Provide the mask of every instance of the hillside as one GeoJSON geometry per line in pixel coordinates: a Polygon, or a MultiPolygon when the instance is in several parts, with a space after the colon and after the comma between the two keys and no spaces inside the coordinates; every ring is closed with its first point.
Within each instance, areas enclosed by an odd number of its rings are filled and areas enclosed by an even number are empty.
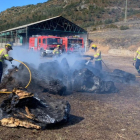
{"type": "MultiPolygon", "coordinates": [[[[36,5],[29,5],[21,7],[13,7],[6,10],[0,13],[0,31],[19,26],[26,24],[44,19],[46,19],[55,16],[61,15],[75,23],[86,29],[87,29],[87,27],[99,25],[112,23],[118,21],[120,21],[124,19],[124,13],[125,1],[119,0],[68,0],[48,0],[47,2],[43,3],[39,3],[36,5]]],[[[140,9],[140,0],[129,0],[128,3],[128,18],[132,18],[134,15],[138,17],[139,17],[140,9]]]]}

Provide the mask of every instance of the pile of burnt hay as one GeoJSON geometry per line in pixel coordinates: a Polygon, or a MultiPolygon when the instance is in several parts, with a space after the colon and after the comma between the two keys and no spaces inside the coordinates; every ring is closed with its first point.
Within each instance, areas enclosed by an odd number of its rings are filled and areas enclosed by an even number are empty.
{"type": "Polygon", "coordinates": [[[69,116],[70,110],[70,104],[66,101],[61,100],[55,101],[43,102],[33,96],[33,94],[23,90],[19,90],[19,89],[14,92],[15,93],[10,94],[9,98],[5,99],[2,103],[0,107],[0,122],[2,126],[15,127],[21,126],[27,128],[43,129],[52,124],[56,124],[62,122],[67,122],[69,116]]]}
{"type": "MultiPolygon", "coordinates": [[[[70,67],[66,59],[63,59],[60,64],[58,61],[56,61],[41,63],[38,68],[39,69],[35,69],[32,65],[27,64],[27,65],[30,69],[32,73],[32,80],[27,90],[30,92],[36,93],[47,92],[51,94],[65,95],[74,91],[79,91],[83,92],[83,91],[87,92],[98,93],[107,93],[116,92],[116,88],[115,88],[113,80],[107,81],[105,79],[102,73],[91,65],[85,65],[85,61],[76,61],[73,66],[70,67]]],[[[0,83],[0,88],[5,88],[9,90],[11,90],[14,88],[25,87],[29,80],[29,73],[27,69],[23,65],[19,65],[19,66],[20,67],[9,70],[8,74],[4,76],[4,77],[1,84],[0,83]]]]}

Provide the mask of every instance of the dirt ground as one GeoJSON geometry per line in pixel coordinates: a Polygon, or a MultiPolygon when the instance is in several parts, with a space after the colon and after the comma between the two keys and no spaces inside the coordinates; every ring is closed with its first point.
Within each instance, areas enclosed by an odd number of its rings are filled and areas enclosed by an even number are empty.
{"type": "MultiPolygon", "coordinates": [[[[137,83],[133,84],[125,84],[115,83],[116,87],[119,89],[119,93],[105,94],[79,93],[74,93],[70,95],[63,97],[56,95],[48,95],[52,98],[58,98],[66,100],[71,104],[71,113],[70,118],[68,123],[64,125],[58,127],[58,126],[44,130],[37,130],[21,128],[9,128],[0,126],[0,140],[140,140],[140,88],[139,83],[140,85],[140,81],[137,77],[137,83]]],[[[108,70],[112,71],[114,69],[118,68],[134,74],[138,74],[132,65],[133,58],[127,58],[112,56],[107,54],[103,55],[103,59],[106,64],[109,67],[107,68],[103,65],[104,70],[108,70]]],[[[4,95],[0,94],[0,104],[7,95],[4,95]]]]}

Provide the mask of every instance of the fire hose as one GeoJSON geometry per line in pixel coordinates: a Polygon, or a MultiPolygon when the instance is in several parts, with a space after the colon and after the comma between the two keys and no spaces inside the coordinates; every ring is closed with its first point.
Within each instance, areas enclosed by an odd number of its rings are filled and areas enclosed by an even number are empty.
{"type": "Polygon", "coordinates": [[[101,60],[105,66],[109,71],[111,71],[108,67],[103,60],[101,60]]]}
{"type": "MultiPolygon", "coordinates": [[[[30,85],[32,77],[31,72],[28,66],[24,63],[18,60],[14,59],[16,61],[22,64],[26,67],[29,72],[30,76],[28,83],[25,87],[26,88],[30,85]]],[[[4,92],[0,91],[0,93],[11,93],[15,92],[16,89],[12,89],[14,90],[10,92],[4,92]]]]}

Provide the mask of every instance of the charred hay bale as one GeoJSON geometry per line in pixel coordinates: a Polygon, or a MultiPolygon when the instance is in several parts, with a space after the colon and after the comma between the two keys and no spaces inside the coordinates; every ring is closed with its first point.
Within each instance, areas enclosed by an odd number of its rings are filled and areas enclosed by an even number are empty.
{"type": "MultiPolygon", "coordinates": [[[[61,80],[56,79],[56,76],[55,79],[52,78],[47,75],[43,74],[43,72],[40,72],[28,64],[25,64],[30,68],[32,75],[32,79],[30,85],[28,87],[28,91],[33,92],[39,92],[46,91],[52,94],[56,94],[63,95],[65,93],[66,89],[66,87],[61,80]]],[[[29,80],[29,73],[27,69],[27,68],[20,64],[18,70],[13,70],[15,69],[9,70],[9,72],[3,79],[3,81],[1,85],[0,84],[1,88],[5,88],[9,90],[13,90],[15,88],[23,87],[23,88],[28,84],[29,80]]]]}
{"type": "Polygon", "coordinates": [[[86,87],[92,87],[92,86],[94,83],[92,79],[92,77],[94,77],[93,73],[87,69],[85,68],[86,69],[76,70],[74,71],[73,76],[73,90],[76,91],[80,91],[78,92],[82,91],[86,91],[86,87]]]}
{"type": "Polygon", "coordinates": [[[136,79],[135,75],[124,71],[122,70],[116,69],[113,71],[113,75],[114,74],[118,76],[123,78],[123,82],[126,82],[127,83],[135,81],[136,79]]]}
{"type": "Polygon", "coordinates": [[[51,79],[53,80],[49,81],[49,83],[46,87],[46,89],[49,93],[53,94],[64,95],[66,91],[66,87],[63,83],[62,81],[58,80],[51,79]]]}
{"type": "Polygon", "coordinates": [[[90,70],[86,69],[82,69],[78,71],[75,71],[73,77],[74,78],[73,81],[73,90],[76,91],[90,92],[97,93],[107,93],[116,92],[116,88],[113,82],[109,81],[109,82],[102,81],[101,78],[98,77],[93,74],[90,70]]]}
{"type": "Polygon", "coordinates": [[[101,79],[105,81],[111,81],[121,83],[123,83],[123,77],[121,76],[119,76],[115,74],[108,72],[102,71],[102,74],[101,79]]]}
{"type": "Polygon", "coordinates": [[[134,82],[136,79],[135,75],[132,74],[118,69],[116,69],[112,72],[107,72],[103,71],[102,73],[102,77],[101,78],[106,81],[111,81],[121,83],[127,83],[134,82]]]}
{"type": "MultiPolygon", "coordinates": [[[[57,94],[62,95],[66,94],[66,90],[71,90],[71,76],[69,70],[69,65],[66,59],[67,58],[63,58],[60,64],[59,65],[58,61],[48,62],[40,64],[39,69],[40,71],[41,69],[41,73],[44,73],[44,76],[48,77],[48,84],[45,85],[44,89],[48,92],[52,94],[57,94]]],[[[41,85],[42,87],[42,84],[41,85]]]]}
{"type": "Polygon", "coordinates": [[[12,117],[18,119],[22,121],[26,121],[25,120],[35,125],[42,127],[46,126],[50,124],[53,124],[64,121],[66,122],[68,119],[70,111],[70,104],[66,101],[61,100],[55,101],[46,102],[42,102],[38,99],[33,97],[30,97],[22,99],[19,100],[18,96],[14,94],[11,94],[8,99],[4,100],[0,107],[0,120],[4,119],[2,118],[7,118],[12,117]]]}

